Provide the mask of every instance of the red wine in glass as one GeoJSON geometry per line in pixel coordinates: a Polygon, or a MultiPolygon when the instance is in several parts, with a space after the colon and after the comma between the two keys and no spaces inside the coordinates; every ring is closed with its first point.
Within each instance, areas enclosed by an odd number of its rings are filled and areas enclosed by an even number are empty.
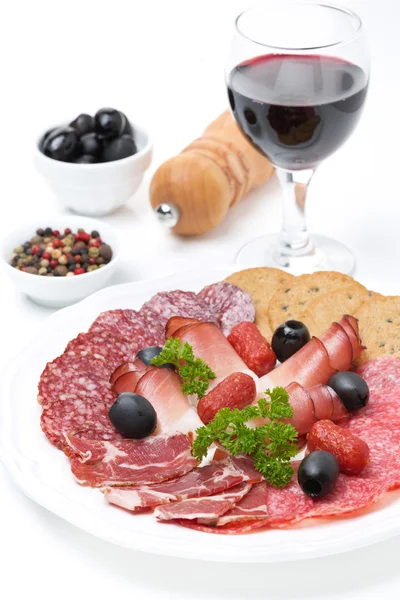
{"type": "Polygon", "coordinates": [[[290,170],[313,168],[338,149],[350,135],[358,122],[367,92],[368,78],[360,67],[339,58],[315,55],[268,54],[244,62],[236,66],[228,76],[228,92],[230,105],[236,120],[249,140],[261,152],[276,166],[290,170]]]}

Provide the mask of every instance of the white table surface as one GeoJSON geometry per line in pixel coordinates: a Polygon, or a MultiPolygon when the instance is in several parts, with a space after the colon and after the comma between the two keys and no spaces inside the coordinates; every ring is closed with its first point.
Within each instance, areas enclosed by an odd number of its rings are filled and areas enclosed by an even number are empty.
{"type": "MultiPolygon", "coordinates": [[[[50,192],[31,166],[31,143],[48,124],[72,118],[81,111],[92,112],[104,104],[119,108],[151,130],[155,140],[154,163],[138,193],[127,206],[105,220],[120,229],[126,259],[112,283],[158,276],[209,261],[230,264],[239,246],[249,238],[279,229],[280,207],[277,183],[274,179],[234,208],[220,227],[197,239],[180,239],[163,230],[152,215],[148,201],[148,185],[152,171],[168,157],[178,152],[227,106],[222,72],[233,18],[247,3],[237,0],[168,0],[59,1],[9,2],[1,13],[1,190],[0,237],[23,221],[43,214],[43,226],[59,211],[50,192]]],[[[308,600],[397,599],[400,595],[400,537],[347,554],[298,563],[244,566],[206,563],[147,555],[114,547],[76,529],[21,495],[0,465],[0,596],[11,600],[27,595],[42,598],[107,598],[130,594],[132,598],[221,599],[259,598],[308,600]]],[[[360,126],[345,147],[318,169],[307,204],[310,229],[336,237],[351,247],[357,258],[356,276],[384,292],[399,291],[400,242],[399,235],[400,200],[397,188],[399,164],[398,141],[399,60],[398,27],[400,20],[400,7],[395,0],[345,2],[363,15],[370,42],[373,66],[370,93],[360,126]]],[[[0,366],[29,341],[51,310],[37,306],[15,291],[10,281],[0,274],[0,366]]]]}

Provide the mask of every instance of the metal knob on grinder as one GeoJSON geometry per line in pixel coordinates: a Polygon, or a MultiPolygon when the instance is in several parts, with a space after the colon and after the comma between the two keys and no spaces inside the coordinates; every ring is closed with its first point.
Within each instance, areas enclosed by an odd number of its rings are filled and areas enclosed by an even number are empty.
{"type": "Polygon", "coordinates": [[[258,151],[254,149],[241,132],[229,112],[225,112],[209,125],[202,136],[193,142],[178,155],[169,159],[158,168],[153,177],[150,188],[150,201],[158,220],[175,233],[182,235],[197,235],[207,232],[220,223],[226,215],[230,207],[240,201],[249,191],[265,182],[274,172],[272,165],[258,151]]]}

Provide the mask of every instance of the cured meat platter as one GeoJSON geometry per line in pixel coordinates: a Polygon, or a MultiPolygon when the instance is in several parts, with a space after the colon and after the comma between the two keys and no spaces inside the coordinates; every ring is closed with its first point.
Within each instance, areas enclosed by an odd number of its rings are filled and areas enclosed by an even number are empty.
{"type": "MultiPolygon", "coordinates": [[[[133,514],[111,507],[97,490],[79,485],[71,475],[70,463],[67,457],[48,441],[39,426],[41,407],[33,400],[37,397],[38,382],[46,364],[63,353],[68,343],[82,332],[88,331],[101,312],[126,308],[137,310],[158,292],[177,289],[198,292],[205,286],[220,281],[235,271],[233,266],[212,271],[208,269],[195,274],[186,272],[154,281],[144,281],[107,288],[80,303],[56,313],[46,321],[41,331],[26,349],[10,361],[2,375],[2,403],[0,409],[0,457],[16,483],[29,497],[71,523],[96,536],[122,546],[153,553],[208,560],[238,562],[267,562],[293,560],[342,552],[372,543],[400,533],[400,500],[395,492],[390,492],[371,508],[345,518],[327,520],[311,519],[295,527],[265,530],[248,535],[223,535],[215,536],[167,522],[158,522],[152,514],[133,514]]],[[[234,488],[238,497],[246,492],[246,484],[242,483],[234,488]]],[[[369,281],[368,288],[378,287],[369,281]]],[[[400,290],[381,290],[393,293],[400,290]]]]}

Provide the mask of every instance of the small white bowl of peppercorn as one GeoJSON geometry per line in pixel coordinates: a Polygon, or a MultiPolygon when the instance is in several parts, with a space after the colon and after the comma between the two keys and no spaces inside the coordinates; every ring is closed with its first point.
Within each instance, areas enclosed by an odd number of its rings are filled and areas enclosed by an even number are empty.
{"type": "Polygon", "coordinates": [[[94,116],[83,113],[70,122],[65,122],[49,129],[39,137],[34,153],[35,165],[63,206],[78,214],[94,217],[103,216],[114,211],[125,203],[136,192],[151,161],[152,153],[152,143],[148,133],[141,127],[131,122],[122,111],[111,108],[102,108],[97,111],[94,116]]]}
{"type": "Polygon", "coordinates": [[[93,219],[75,216],[52,217],[47,224],[39,220],[15,231],[2,241],[0,248],[2,263],[7,273],[19,290],[30,297],[33,301],[44,306],[59,308],[75,303],[105,286],[115,271],[119,260],[119,244],[117,232],[109,225],[93,219]]]}

